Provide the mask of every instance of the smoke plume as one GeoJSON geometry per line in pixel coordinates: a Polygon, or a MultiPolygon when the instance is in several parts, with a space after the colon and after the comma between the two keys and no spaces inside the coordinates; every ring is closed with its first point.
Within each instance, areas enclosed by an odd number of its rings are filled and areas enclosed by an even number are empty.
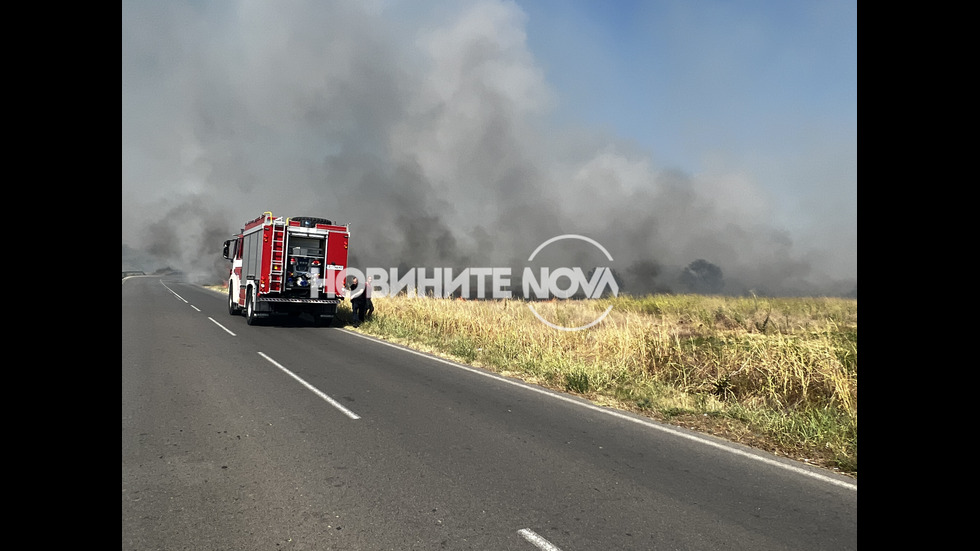
{"type": "MultiPolygon", "coordinates": [[[[611,264],[591,249],[572,246],[551,251],[589,264],[610,264],[629,293],[686,291],[680,273],[697,259],[717,266],[724,274],[724,293],[845,294],[856,287],[856,273],[832,273],[824,269],[835,251],[799,249],[790,233],[772,225],[771,204],[751,181],[735,175],[694,176],[654,165],[648,152],[587,129],[558,127],[549,117],[558,99],[526,44],[524,13],[514,3],[492,0],[469,2],[448,10],[410,16],[379,3],[311,0],[278,2],[123,2],[122,35],[123,244],[202,279],[222,280],[228,269],[220,258],[222,241],[265,210],[284,216],[318,216],[351,226],[351,265],[358,267],[522,266],[539,243],[560,234],[583,234],[601,243],[615,259],[611,264]]],[[[843,254],[856,255],[852,242],[842,247],[843,254]]]]}

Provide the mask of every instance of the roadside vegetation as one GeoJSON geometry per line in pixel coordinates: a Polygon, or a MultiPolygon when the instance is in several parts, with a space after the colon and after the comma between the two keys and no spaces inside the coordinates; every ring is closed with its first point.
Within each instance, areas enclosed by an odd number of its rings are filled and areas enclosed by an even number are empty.
{"type": "MultiPolygon", "coordinates": [[[[542,318],[566,328],[586,325],[613,306],[603,322],[582,331],[559,331],[539,321],[522,300],[471,301],[400,296],[375,298],[375,318],[355,330],[554,389],[583,396],[601,405],[619,408],[742,443],[847,474],[857,476],[857,299],[821,298],[745,298],[693,295],[665,295],[532,303],[542,318]]],[[[349,303],[339,315],[338,326],[349,319],[349,303]]]]}
{"type": "MultiPolygon", "coordinates": [[[[586,325],[613,306],[603,321],[583,331],[559,331],[541,322],[522,300],[472,301],[401,296],[373,298],[376,309],[373,319],[353,330],[557,390],[580,395],[600,405],[634,412],[654,419],[714,435],[857,477],[857,299],[836,298],[772,298],[683,295],[623,296],[607,299],[540,302],[532,303],[541,318],[567,328],[586,325]]],[[[338,326],[350,325],[350,302],[343,302],[334,324],[338,326]]]]}

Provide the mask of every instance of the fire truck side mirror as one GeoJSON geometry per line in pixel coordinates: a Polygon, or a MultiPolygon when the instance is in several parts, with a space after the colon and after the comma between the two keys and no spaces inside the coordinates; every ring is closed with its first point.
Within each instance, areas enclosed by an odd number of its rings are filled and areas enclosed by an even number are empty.
{"type": "Polygon", "coordinates": [[[230,240],[224,242],[223,249],[223,258],[228,260],[232,260],[229,253],[231,248],[232,241],[230,240]]]}

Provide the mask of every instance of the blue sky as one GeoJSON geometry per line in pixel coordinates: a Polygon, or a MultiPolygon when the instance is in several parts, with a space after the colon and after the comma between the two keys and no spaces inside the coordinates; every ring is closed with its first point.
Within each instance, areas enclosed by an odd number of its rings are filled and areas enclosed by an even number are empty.
{"type": "Polygon", "coordinates": [[[518,0],[527,17],[527,43],[560,97],[556,116],[565,122],[589,124],[635,142],[663,165],[687,172],[700,172],[709,161],[755,172],[765,187],[792,208],[793,201],[813,200],[830,189],[844,197],[840,206],[856,214],[856,171],[841,168],[847,175],[832,183],[809,180],[793,170],[817,149],[841,147],[851,154],[839,162],[856,166],[857,104],[857,6],[853,1],[670,1],[518,0]]]}
{"type": "Polygon", "coordinates": [[[679,162],[689,163],[713,136],[758,139],[776,130],[818,119],[856,128],[857,57],[856,6],[853,2],[711,2],[623,1],[619,2],[526,0],[518,2],[528,15],[527,41],[550,81],[560,92],[563,113],[602,126],[608,125],[651,148],[678,152],[679,162]],[[688,153],[675,144],[678,138],[698,135],[697,126],[706,128],[688,153]]]}

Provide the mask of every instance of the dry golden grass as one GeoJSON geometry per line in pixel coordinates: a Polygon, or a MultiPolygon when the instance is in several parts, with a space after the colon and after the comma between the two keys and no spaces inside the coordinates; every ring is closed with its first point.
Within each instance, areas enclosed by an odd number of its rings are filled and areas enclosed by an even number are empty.
{"type": "Polygon", "coordinates": [[[829,298],[768,299],[673,295],[602,300],[535,302],[533,306],[543,319],[566,328],[587,325],[613,305],[603,322],[583,331],[560,331],[541,323],[522,300],[470,301],[400,296],[374,299],[377,310],[374,319],[358,330],[560,390],[579,394],[604,405],[623,408],[857,475],[857,300],[829,298]]]}

